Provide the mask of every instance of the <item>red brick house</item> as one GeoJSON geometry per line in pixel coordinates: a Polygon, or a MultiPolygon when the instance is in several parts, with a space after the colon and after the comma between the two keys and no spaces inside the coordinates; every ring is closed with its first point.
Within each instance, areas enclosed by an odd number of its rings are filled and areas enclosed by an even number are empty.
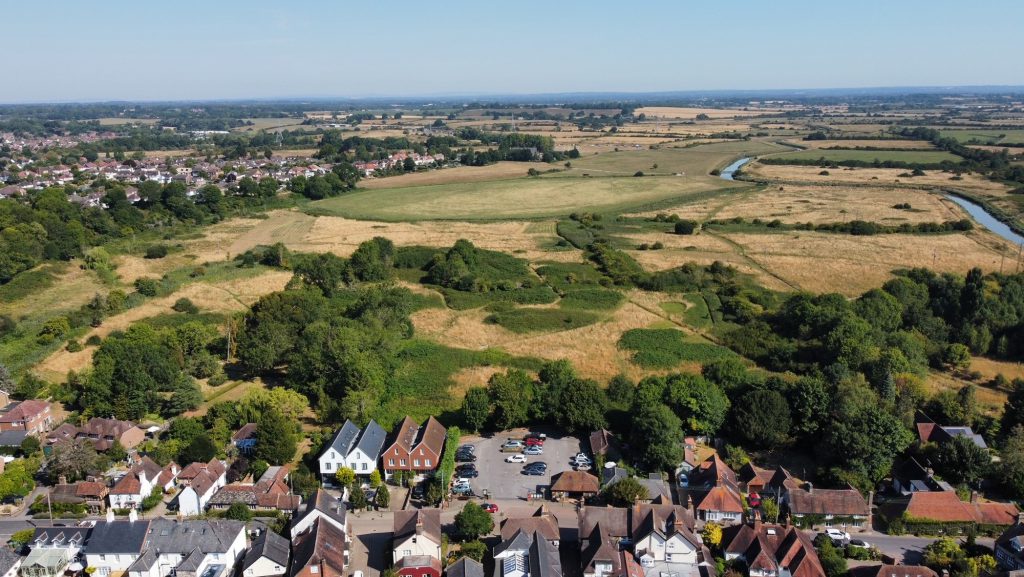
{"type": "Polygon", "coordinates": [[[26,400],[12,405],[0,415],[0,432],[11,431],[24,431],[30,434],[41,434],[50,430],[53,420],[50,403],[42,400],[26,400]]]}
{"type": "Polygon", "coordinates": [[[407,416],[395,430],[393,441],[382,454],[383,466],[388,476],[399,470],[419,472],[433,471],[439,466],[446,439],[446,429],[434,418],[430,417],[423,426],[419,426],[414,420],[407,416]]]}

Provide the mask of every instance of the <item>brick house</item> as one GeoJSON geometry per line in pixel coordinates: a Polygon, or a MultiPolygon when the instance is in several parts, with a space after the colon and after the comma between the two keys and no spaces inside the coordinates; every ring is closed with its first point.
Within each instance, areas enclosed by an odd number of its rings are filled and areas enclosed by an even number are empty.
{"type": "Polygon", "coordinates": [[[395,430],[393,441],[383,453],[383,466],[388,476],[399,470],[412,471],[419,473],[433,471],[439,466],[446,438],[446,429],[434,418],[430,417],[422,427],[416,424],[408,415],[395,430]]]}
{"type": "Polygon", "coordinates": [[[53,423],[53,419],[50,402],[32,399],[19,402],[11,405],[0,414],[0,432],[11,431],[24,431],[30,434],[40,434],[49,431],[53,423]]]}

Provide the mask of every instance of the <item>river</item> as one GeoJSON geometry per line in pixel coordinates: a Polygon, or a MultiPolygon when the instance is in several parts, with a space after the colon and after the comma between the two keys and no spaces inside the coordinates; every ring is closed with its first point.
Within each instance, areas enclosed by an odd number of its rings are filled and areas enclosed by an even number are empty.
{"type": "Polygon", "coordinates": [[[985,210],[982,206],[964,198],[951,194],[944,194],[945,197],[951,200],[968,212],[971,217],[977,222],[994,233],[1003,238],[1016,245],[1020,245],[1024,244],[1024,237],[1016,233],[1007,225],[997,219],[985,210]]]}
{"type": "Polygon", "coordinates": [[[746,157],[738,160],[729,165],[720,172],[720,178],[727,180],[734,180],[734,174],[745,164],[753,159],[746,157]]]}

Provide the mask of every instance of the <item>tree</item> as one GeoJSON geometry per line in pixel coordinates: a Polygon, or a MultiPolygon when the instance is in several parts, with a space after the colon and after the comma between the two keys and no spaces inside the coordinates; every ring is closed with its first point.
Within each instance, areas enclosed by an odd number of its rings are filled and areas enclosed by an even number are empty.
{"type": "Polygon", "coordinates": [[[347,269],[347,262],[332,253],[319,253],[299,260],[294,267],[295,274],[307,284],[317,288],[328,298],[333,296],[347,269]]]}
{"type": "Polygon", "coordinates": [[[738,436],[761,448],[774,448],[786,442],[789,438],[791,423],[791,415],[789,405],[781,393],[772,389],[757,389],[748,394],[733,409],[733,429],[738,436]]]}
{"type": "Polygon", "coordinates": [[[359,510],[366,509],[369,505],[366,495],[362,488],[355,486],[350,491],[349,499],[353,510],[359,510]]]}
{"type": "Polygon", "coordinates": [[[682,420],[688,430],[699,434],[714,435],[724,423],[730,403],[722,388],[705,380],[702,376],[686,373],[670,374],[665,380],[665,402],[682,420]]]}
{"type": "Polygon", "coordinates": [[[614,483],[610,486],[606,487],[604,491],[606,499],[616,506],[632,506],[639,500],[645,500],[649,498],[649,494],[646,488],[634,477],[628,477],[614,483]]]}
{"type": "Polygon", "coordinates": [[[237,521],[247,522],[251,520],[253,516],[252,510],[245,504],[241,502],[233,502],[228,508],[224,514],[224,518],[237,521]]]}
{"type": "Polygon", "coordinates": [[[1005,434],[1010,434],[1017,426],[1024,425],[1024,379],[1016,378],[1012,381],[1012,389],[1008,396],[1002,417],[1000,430],[1005,434]]]}
{"type": "Polygon", "coordinates": [[[723,535],[722,526],[715,522],[709,520],[704,526],[701,531],[702,542],[716,549],[721,543],[723,535]]]}
{"type": "Polygon", "coordinates": [[[490,396],[487,389],[483,387],[472,387],[467,391],[463,401],[461,409],[463,421],[472,432],[478,432],[482,430],[486,423],[490,415],[491,408],[490,403],[490,396]]]}
{"type": "Polygon", "coordinates": [[[194,462],[207,463],[217,454],[217,448],[205,432],[193,438],[182,450],[177,457],[180,465],[184,466],[194,462]]]}
{"type": "MultiPolygon", "coordinates": [[[[269,469],[269,465],[266,461],[260,460],[255,460],[250,463],[250,471],[254,479],[258,479],[269,469]]],[[[293,482],[295,481],[293,478],[293,482]]]]}
{"type": "Polygon", "coordinates": [[[1010,494],[1014,495],[1019,499],[1024,498],[1024,426],[1018,424],[1010,432],[1004,441],[1000,455],[1001,461],[996,470],[996,475],[1000,483],[1010,494]]]}
{"type": "Polygon", "coordinates": [[[474,502],[468,502],[462,510],[455,517],[455,527],[458,535],[465,540],[473,540],[490,533],[494,527],[493,517],[474,502]]]}
{"type": "Polygon", "coordinates": [[[381,487],[383,484],[381,476],[379,469],[374,469],[369,476],[369,483],[371,487],[376,488],[381,487]]]}
{"type": "Polygon", "coordinates": [[[761,507],[762,514],[765,521],[771,523],[777,523],[779,520],[780,508],[778,502],[774,499],[769,497],[762,500],[761,507]]]}
{"type": "Polygon", "coordinates": [[[0,390],[9,393],[13,392],[14,386],[14,380],[8,368],[4,364],[0,363],[0,390]]]}
{"type": "Polygon", "coordinates": [[[488,390],[493,401],[495,410],[495,425],[501,430],[514,428],[527,423],[533,403],[533,383],[529,376],[524,371],[517,369],[512,369],[505,373],[496,373],[489,379],[488,390]]]}
{"type": "Polygon", "coordinates": [[[70,483],[82,478],[95,471],[97,462],[97,454],[90,440],[81,438],[54,445],[53,451],[48,464],[48,468],[53,481],[60,477],[65,477],[70,483]]]}
{"type": "Polygon", "coordinates": [[[119,440],[115,439],[108,450],[106,452],[107,457],[113,462],[116,463],[122,462],[126,459],[128,455],[126,450],[120,442],[119,440]]]}
{"type": "Polygon", "coordinates": [[[340,486],[347,487],[352,491],[355,487],[356,476],[354,470],[348,467],[339,467],[335,474],[336,483],[340,486]]]}
{"type": "Polygon", "coordinates": [[[20,446],[22,454],[26,456],[32,456],[39,453],[41,446],[38,436],[30,435],[23,440],[20,446]]]}
{"type": "Polygon", "coordinates": [[[14,532],[10,540],[15,546],[15,551],[31,543],[34,537],[35,529],[31,528],[14,532]]]}
{"type": "Polygon", "coordinates": [[[257,423],[255,439],[254,457],[264,460],[273,465],[283,465],[289,462],[294,457],[297,446],[297,441],[295,437],[295,429],[296,423],[287,421],[276,409],[269,409],[264,411],[257,423]]]}
{"type": "Polygon", "coordinates": [[[974,486],[979,482],[984,475],[992,459],[986,450],[976,445],[972,439],[966,436],[959,435],[939,445],[935,452],[934,459],[935,467],[947,479],[955,484],[965,483],[974,486]]]}
{"type": "MultiPolygon", "coordinates": [[[[479,540],[474,540],[472,541],[468,541],[462,544],[460,549],[463,556],[473,559],[481,563],[482,561],[487,549],[486,544],[479,540]]],[[[31,534],[28,539],[31,540],[31,534]]]]}
{"type": "Polygon", "coordinates": [[[684,219],[677,221],[674,225],[674,232],[678,235],[692,235],[696,233],[700,225],[697,221],[693,220],[684,219]]]}
{"type": "Polygon", "coordinates": [[[387,510],[390,506],[390,490],[387,486],[383,484],[377,487],[374,503],[378,510],[387,510]]]}
{"type": "Polygon", "coordinates": [[[378,282],[386,280],[393,275],[393,261],[395,249],[393,243],[388,239],[381,237],[375,237],[372,239],[361,243],[350,257],[349,264],[352,275],[360,281],[369,282],[378,282]]]}
{"type": "Polygon", "coordinates": [[[848,574],[848,569],[846,560],[833,545],[830,539],[822,539],[818,548],[818,556],[825,573],[826,577],[843,577],[848,574]]]}
{"type": "Polygon", "coordinates": [[[636,449],[635,457],[650,471],[666,471],[673,470],[682,461],[682,447],[680,441],[682,437],[682,423],[669,408],[661,404],[637,406],[634,402],[632,425],[632,444],[636,449]]]}
{"type": "Polygon", "coordinates": [[[942,360],[944,364],[953,369],[965,370],[970,367],[971,359],[970,349],[965,345],[958,343],[953,343],[946,346],[942,354],[942,360]]]}
{"type": "Polygon", "coordinates": [[[555,394],[555,399],[552,404],[555,409],[555,422],[571,433],[588,432],[603,428],[607,425],[605,414],[607,410],[607,398],[603,389],[593,380],[574,378],[559,387],[555,394]]]}

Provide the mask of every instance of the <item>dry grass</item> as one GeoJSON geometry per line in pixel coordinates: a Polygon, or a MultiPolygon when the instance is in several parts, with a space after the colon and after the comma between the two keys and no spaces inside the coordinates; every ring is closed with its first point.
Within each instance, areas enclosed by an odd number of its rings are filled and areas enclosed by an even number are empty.
{"type": "Polygon", "coordinates": [[[90,301],[96,293],[105,293],[106,289],[90,271],[84,270],[74,264],[68,263],[63,272],[54,278],[53,283],[47,288],[33,292],[22,298],[12,301],[0,300],[0,314],[9,315],[13,318],[20,319],[35,313],[47,314],[76,309],[90,301]]]}
{"type": "Polygon", "coordinates": [[[128,124],[155,125],[157,121],[156,119],[138,118],[129,118],[110,117],[98,119],[100,126],[116,126],[128,124]]]}
{"type": "Polygon", "coordinates": [[[645,114],[648,120],[657,119],[677,119],[694,120],[698,114],[705,114],[712,119],[758,116],[778,114],[782,109],[753,109],[748,110],[686,107],[642,107],[635,110],[634,115],[645,114]]]}
{"type": "MultiPolygon", "coordinates": [[[[976,386],[976,399],[982,411],[988,414],[997,415],[1002,413],[1007,399],[1007,392],[974,383],[976,386]]],[[[925,382],[925,390],[932,395],[946,389],[958,390],[969,384],[969,383],[949,373],[931,371],[925,382]]]]}
{"type": "Polygon", "coordinates": [[[1024,363],[1016,362],[1002,361],[981,357],[974,357],[971,363],[970,370],[980,372],[986,381],[1000,374],[1011,380],[1018,378],[1024,379],[1024,363]]]}
{"type": "Polygon", "coordinates": [[[1006,195],[1010,189],[1003,184],[991,181],[977,174],[965,174],[960,181],[949,180],[954,175],[937,171],[926,171],[924,176],[901,179],[898,175],[907,171],[901,169],[849,168],[829,169],[829,175],[820,175],[822,168],[810,166],[766,165],[754,162],[744,167],[744,171],[752,176],[773,181],[811,183],[846,183],[862,185],[868,184],[881,186],[895,184],[914,186],[938,186],[994,195],[1006,195]]]}
{"type": "Polygon", "coordinates": [[[542,171],[557,167],[543,163],[501,162],[481,167],[466,166],[412,173],[404,175],[381,178],[371,178],[360,181],[359,189],[375,189],[394,188],[462,182],[477,182],[495,180],[501,180],[526,176],[528,169],[533,168],[542,171]]]}
{"type": "Polygon", "coordinates": [[[934,145],[927,141],[909,140],[898,140],[880,139],[878,140],[820,140],[816,141],[800,140],[792,140],[787,142],[803,148],[814,149],[850,148],[865,147],[871,147],[891,149],[934,149],[934,145]]]}

